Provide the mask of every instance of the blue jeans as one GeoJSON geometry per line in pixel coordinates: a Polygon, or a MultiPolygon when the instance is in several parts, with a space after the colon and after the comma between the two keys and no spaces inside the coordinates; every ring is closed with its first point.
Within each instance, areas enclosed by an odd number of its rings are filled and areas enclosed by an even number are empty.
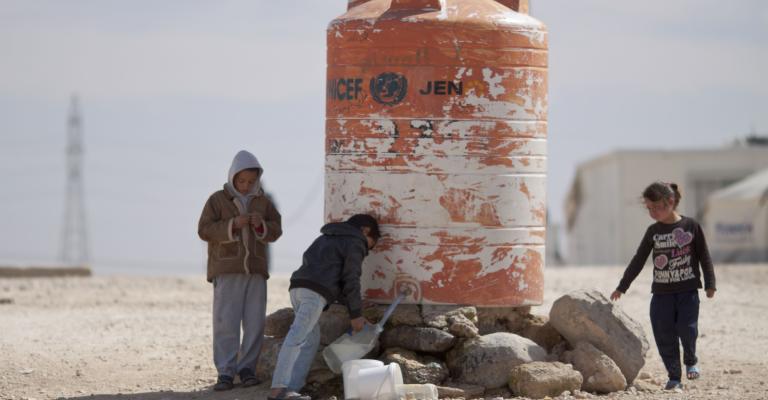
{"type": "Polygon", "coordinates": [[[325,298],[312,290],[304,288],[294,288],[289,291],[291,301],[295,315],[294,320],[282,345],[279,353],[275,369],[273,373],[272,388],[286,388],[297,392],[304,386],[307,374],[316,355],[320,340],[320,331],[318,322],[326,303],[325,298]]]}
{"type": "Polygon", "coordinates": [[[698,334],[697,324],[699,311],[699,298],[697,289],[689,292],[666,294],[653,294],[651,302],[650,313],[653,332],[659,353],[667,370],[669,379],[680,381],[682,374],[680,362],[680,346],[683,350],[683,361],[686,366],[692,366],[697,364],[696,349],[696,342],[698,334]]]}

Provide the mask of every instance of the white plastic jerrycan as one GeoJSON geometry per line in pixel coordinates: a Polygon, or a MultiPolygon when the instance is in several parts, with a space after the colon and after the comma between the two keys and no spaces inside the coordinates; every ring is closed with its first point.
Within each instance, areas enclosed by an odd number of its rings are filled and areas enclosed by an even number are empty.
{"type": "Polygon", "coordinates": [[[360,359],[370,352],[375,346],[380,332],[378,325],[366,325],[364,329],[356,333],[352,334],[347,333],[341,336],[323,350],[323,356],[327,365],[334,373],[338,374],[342,372],[342,365],[347,361],[360,359]]]}
{"type": "Polygon", "coordinates": [[[342,366],[345,361],[353,360],[362,358],[376,346],[379,334],[383,331],[384,325],[391,314],[399,303],[405,297],[406,293],[401,293],[386,310],[381,320],[376,324],[372,325],[366,324],[363,330],[353,334],[345,333],[324,349],[322,354],[325,361],[330,370],[337,374],[341,373],[342,366]]]}

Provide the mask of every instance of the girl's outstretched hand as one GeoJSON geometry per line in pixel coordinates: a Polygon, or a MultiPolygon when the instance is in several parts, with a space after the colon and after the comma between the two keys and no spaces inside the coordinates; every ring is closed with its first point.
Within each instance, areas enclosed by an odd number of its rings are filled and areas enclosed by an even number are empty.
{"type": "Polygon", "coordinates": [[[610,298],[612,301],[616,301],[617,300],[621,297],[622,293],[620,291],[616,290],[614,290],[611,295],[610,298]]]}
{"type": "Polygon", "coordinates": [[[706,289],[706,294],[707,298],[713,298],[715,294],[716,289],[706,289]]]}

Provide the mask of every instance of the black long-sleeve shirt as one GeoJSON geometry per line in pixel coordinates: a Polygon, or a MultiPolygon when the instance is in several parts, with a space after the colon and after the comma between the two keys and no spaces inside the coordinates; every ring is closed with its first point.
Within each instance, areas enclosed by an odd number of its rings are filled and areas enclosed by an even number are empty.
{"type": "Polygon", "coordinates": [[[683,216],[679,221],[669,224],[657,222],[649,226],[635,254],[624,273],[617,290],[624,293],[643,268],[649,254],[653,252],[653,282],[651,288],[651,293],[678,293],[702,288],[701,278],[703,274],[706,289],[715,289],[715,278],[714,269],[703,232],[699,224],[695,220],[683,216]]]}

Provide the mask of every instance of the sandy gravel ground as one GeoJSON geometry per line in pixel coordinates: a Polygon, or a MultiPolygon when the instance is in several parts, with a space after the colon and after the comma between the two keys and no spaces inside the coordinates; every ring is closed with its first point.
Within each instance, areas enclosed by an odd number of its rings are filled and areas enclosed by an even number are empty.
{"type": "MultiPolygon", "coordinates": [[[[211,359],[211,288],[202,277],[168,277],[162,278],[97,276],[89,278],[0,279],[0,399],[91,399],[106,400],[129,399],[153,400],[210,399],[266,399],[267,384],[247,389],[240,388],[221,394],[209,390],[216,376],[211,359]]],[[[721,267],[717,269],[719,290],[715,298],[702,301],[698,353],[703,373],[702,380],[685,383],[683,392],[621,392],[597,398],[641,399],[768,399],[768,265],[721,267]]],[[[615,286],[624,268],[592,267],[549,268],[546,272],[546,304],[533,310],[534,314],[547,314],[552,302],[561,295],[577,288],[594,288],[608,295],[615,286]]],[[[643,325],[652,344],[648,314],[650,278],[649,270],[644,272],[619,303],[643,325]]],[[[275,277],[269,281],[269,312],[288,305],[286,277],[275,277]]],[[[660,383],[666,381],[663,367],[653,344],[644,370],[660,383]]]]}

